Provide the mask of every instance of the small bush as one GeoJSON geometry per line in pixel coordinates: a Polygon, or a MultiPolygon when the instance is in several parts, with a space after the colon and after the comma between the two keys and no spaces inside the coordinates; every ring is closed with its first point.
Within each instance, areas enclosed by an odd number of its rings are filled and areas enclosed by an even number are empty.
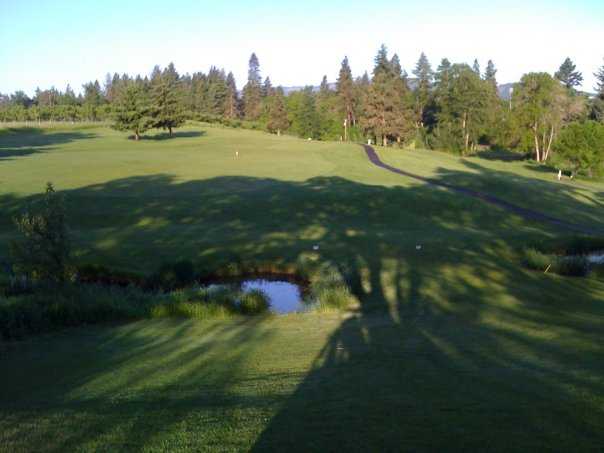
{"type": "Polygon", "coordinates": [[[343,274],[337,267],[327,262],[317,270],[311,278],[311,283],[310,287],[312,299],[318,308],[323,309],[330,309],[345,310],[355,303],[355,299],[351,292],[343,274]]]}
{"type": "Polygon", "coordinates": [[[25,211],[14,220],[22,239],[10,243],[11,254],[14,261],[16,273],[34,281],[42,281],[56,283],[64,283],[72,278],[74,273],[70,265],[70,245],[63,197],[56,193],[52,184],[48,183],[43,197],[35,202],[31,203],[25,211]]]}
{"type": "Polygon", "coordinates": [[[146,287],[157,289],[167,290],[184,287],[194,282],[195,278],[194,265],[189,261],[182,261],[175,263],[165,263],[161,265],[157,271],[148,278],[146,287]]]}
{"type": "Polygon", "coordinates": [[[549,267],[553,265],[554,260],[552,256],[549,256],[532,247],[525,250],[525,264],[529,269],[545,271],[549,267]]]}
{"type": "Polygon", "coordinates": [[[248,292],[243,293],[240,297],[238,307],[242,314],[249,315],[255,315],[264,313],[269,310],[270,304],[267,295],[259,289],[255,289],[248,292]]]}
{"type": "Polygon", "coordinates": [[[546,254],[534,248],[529,248],[525,250],[525,265],[530,269],[544,271],[566,276],[586,276],[589,272],[590,267],[587,258],[583,256],[562,256],[551,254],[546,254]]]}

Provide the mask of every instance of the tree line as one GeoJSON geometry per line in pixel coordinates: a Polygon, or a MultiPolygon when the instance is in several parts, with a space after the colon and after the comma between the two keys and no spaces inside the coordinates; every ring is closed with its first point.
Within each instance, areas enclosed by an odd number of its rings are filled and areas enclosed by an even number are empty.
{"type": "Polygon", "coordinates": [[[391,56],[383,44],[375,56],[373,73],[354,77],[348,58],[344,58],[335,84],[329,84],[326,75],[317,89],[310,86],[286,95],[281,87],[273,87],[269,77],[262,78],[257,54],[251,54],[246,84],[239,91],[232,73],[212,66],[208,72],[179,75],[172,63],[163,70],[156,66],[149,76],[107,75],[103,88],[98,81],[85,83],[82,94],[76,96],[69,85],[63,93],[55,89],[37,90],[32,100],[23,92],[0,96],[0,121],[42,121],[111,120],[118,129],[131,131],[136,139],[149,128],[163,128],[170,132],[188,119],[222,123],[229,126],[262,129],[278,134],[284,133],[321,140],[369,141],[386,146],[409,146],[449,150],[466,155],[488,147],[530,153],[538,163],[550,161],[560,134],[569,124],[595,122],[595,131],[604,121],[604,65],[595,72],[597,83],[595,96],[590,96],[577,90],[584,78],[570,58],[566,59],[554,75],[546,73],[527,73],[513,87],[510,99],[503,99],[499,96],[496,65],[489,60],[483,71],[476,59],[472,64],[452,63],[445,57],[434,70],[426,55],[422,53],[410,76],[402,67],[397,53],[391,56]]]}

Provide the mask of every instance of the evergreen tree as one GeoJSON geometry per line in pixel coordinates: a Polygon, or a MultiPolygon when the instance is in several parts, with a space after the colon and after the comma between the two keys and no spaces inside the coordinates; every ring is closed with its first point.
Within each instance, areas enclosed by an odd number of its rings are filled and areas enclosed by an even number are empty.
{"type": "Polygon", "coordinates": [[[331,90],[330,90],[326,75],[324,75],[321,82],[319,89],[319,93],[321,97],[326,97],[330,95],[331,94],[331,90]]]}
{"type": "Polygon", "coordinates": [[[227,93],[225,108],[225,117],[232,119],[238,118],[240,114],[239,111],[239,100],[237,91],[236,82],[233,73],[229,72],[226,79],[227,93]]]}
{"type": "MultiPolygon", "coordinates": [[[[84,97],[83,106],[85,110],[86,115],[89,119],[93,121],[97,119],[98,108],[102,103],[103,96],[102,95],[102,91],[98,80],[93,81],[95,82],[90,82],[84,85],[83,84],[84,92],[84,97]]],[[[50,105],[53,106],[52,95],[50,105]]]]}
{"type": "Polygon", "coordinates": [[[403,135],[405,126],[404,115],[405,88],[402,82],[402,74],[398,57],[389,61],[386,48],[383,44],[376,55],[372,81],[368,89],[364,108],[363,125],[365,130],[376,138],[380,140],[383,146],[387,146],[389,138],[396,138],[399,142],[403,135]]]}
{"type": "Polygon", "coordinates": [[[224,70],[220,70],[215,67],[211,67],[206,79],[207,84],[205,92],[205,111],[213,115],[222,116],[225,114],[225,105],[227,101],[229,93],[226,77],[224,70]]]}
{"type": "Polygon", "coordinates": [[[257,120],[260,116],[262,112],[261,100],[262,96],[262,92],[259,61],[255,53],[252,53],[249,61],[248,80],[243,90],[244,115],[247,120],[257,120]]]}
{"type": "MultiPolygon", "coordinates": [[[[338,78],[336,84],[336,90],[338,101],[340,111],[346,122],[348,127],[354,126],[356,120],[355,117],[355,92],[351,69],[349,65],[348,57],[345,57],[342,63],[338,78]]],[[[346,135],[345,140],[349,139],[346,135]]]]}
{"type": "Polygon", "coordinates": [[[172,136],[174,128],[180,127],[185,121],[185,116],[183,106],[181,93],[179,85],[178,75],[172,63],[159,75],[155,74],[151,82],[151,116],[153,119],[153,127],[165,129],[169,130],[169,135],[172,136]]]}
{"type": "Polygon", "coordinates": [[[292,128],[298,136],[305,138],[319,138],[320,134],[320,119],[317,111],[315,98],[312,87],[308,86],[301,91],[296,93],[291,97],[295,104],[292,110],[292,128]]]}
{"type": "Polygon", "coordinates": [[[476,74],[480,76],[481,74],[480,64],[479,63],[477,59],[475,59],[472,66],[472,69],[476,74]]]}
{"type": "Polygon", "coordinates": [[[461,150],[464,154],[475,149],[484,127],[488,109],[486,87],[485,83],[475,71],[466,64],[454,64],[449,71],[448,89],[444,90],[442,96],[438,96],[438,128],[437,132],[441,146],[453,149],[461,150]]]}
{"type": "Polygon", "coordinates": [[[596,79],[596,86],[595,88],[600,98],[604,100],[604,64],[603,66],[599,68],[597,72],[594,75],[596,79]]]}
{"type": "Polygon", "coordinates": [[[567,89],[572,90],[577,86],[581,85],[583,81],[583,77],[581,73],[576,70],[576,66],[570,58],[566,58],[562,64],[559,69],[555,74],[555,78],[561,82],[567,89]]]}
{"type": "Polygon", "coordinates": [[[497,87],[497,83],[496,76],[497,71],[494,64],[492,60],[488,60],[487,66],[484,75],[484,80],[485,80],[491,83],[496,87],[497,87]]]}
{"type": "Polygon", "coordinates": [[[285,130],[289,127],[289,123],[284,98],[283,88],[279,87],[273,93],[269,109],[269,120],[267,124],[267,127],[270,132],[276,133],[281,136],[281,132],[285,130]]]}
{"type": "Polygon", "coordinates": [[[122,89],[114,102],[113,109],[114,124],[113,127],[118,130],[125,131],[133,131],[135,140],[139,140],[141,134],[150,128],[153,124],[153,120],[151,117],[151,111],[148,93],[145,89],[142,83],[130,82],[127,86],[122,89]]]}
{"type": "Polygon", "coordinates": [[[414,70],[413,73],[417,78],[417,88],[415,92],[415,104],[416,124],[418,128],[423,127],[424,115],[424,111],[429,100],[434,75],[428,59],[424,53],[422,52],[414,70]]]}
{"type": "Polygon", "coordinates": [[[374,60],[374,68],[373,73],[374,77],[381,73],[388,75],[392,73],[392,69],[391,64],[388,58],[388,51],[386,45],[382,44],[374,60]]]}
{"type": "Polygon", "coordinates": [[[261,93],[261,97],[263,98],[270,97],[273,93],[273,89],[271,81],[269,77],[267,76],[264,81],[262,86],[261,93]]]}

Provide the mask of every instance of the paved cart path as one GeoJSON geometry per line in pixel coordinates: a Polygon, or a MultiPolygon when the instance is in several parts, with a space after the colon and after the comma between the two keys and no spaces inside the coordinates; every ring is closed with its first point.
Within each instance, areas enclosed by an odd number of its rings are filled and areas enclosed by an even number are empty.
{"type": "Polygon", "coordinates": [[[397,174],[421,181],[433,186],[441,187],[468,196],[479,199],[485,202],[496,206],[529,220],[552,224],[562,229],[588,234],[598,234],[594,229],[581,225],[574,224],[542,213],[537,211],[521,207],[489,194],[471,189],[446,183],[433,178],[425,177],[405,171],[387,164],[380,159],[374,148],[368,145],[363,145],[368,158],[371,163],[376,166],[397,174]]]}

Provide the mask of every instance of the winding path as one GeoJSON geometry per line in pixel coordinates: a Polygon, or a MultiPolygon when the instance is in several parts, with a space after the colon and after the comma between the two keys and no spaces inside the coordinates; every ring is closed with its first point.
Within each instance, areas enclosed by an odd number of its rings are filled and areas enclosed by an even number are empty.
{"type": "Polygon", "coordinates": [[[520,216],[528,220],[551,224],[559,228],[585,234],[597,234],[594,230],[584,226],[566,222],[560,219],[529,209],[521,207],[489,194],[481,192],[471,189],[446,183],[439,180],[414,174],[389,165],[382,161],[377,154],[374,148],[368,145],[362,145],[370,162],[374,165],[396,174],[404,176],[424,182],[430,185],[445,188],[452,191],[481,200],[492,205],[499,207],[509,212],[520,216]]]}

